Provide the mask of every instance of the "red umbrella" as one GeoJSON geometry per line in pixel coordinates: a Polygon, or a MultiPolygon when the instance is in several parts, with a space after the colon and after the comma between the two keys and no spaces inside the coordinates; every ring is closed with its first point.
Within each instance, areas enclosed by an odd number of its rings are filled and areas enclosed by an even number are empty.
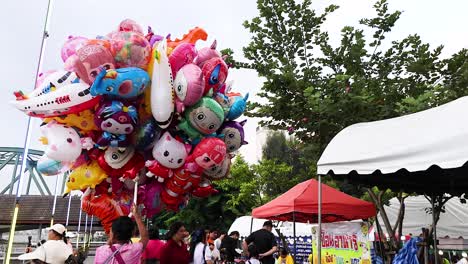
{"type": "MultiPolygon", "coordinates": [[[[318,182],[312,179],[298,184],[286,192],[275,199],[264,205],[256,208],[252,212],[252,216],[256,218],[264,218],[273,220],[316,223],[318,222],[318,210],[319,204],[317,192],[318,188],[318,182]]],[[[322,184],[322,222],[330,222],[345,221],[359,219],[366,219],[375,216],[376,212],[374,204],[353,197],[337,190],[327,185],[322,184]]]]}

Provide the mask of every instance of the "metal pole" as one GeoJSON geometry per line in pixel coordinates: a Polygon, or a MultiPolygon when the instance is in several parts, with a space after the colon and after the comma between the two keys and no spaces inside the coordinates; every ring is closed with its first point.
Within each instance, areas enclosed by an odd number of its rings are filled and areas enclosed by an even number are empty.
{"type": "Polygon", "coordinates": [[[293,257],[294,259],[294,263],[296,263],[296,224],[295,213],[293,210],[293,229],[294,245],[294,253],[293,257]]]}
{"type": "Polygon", "coordinates": [[[317,248],[318,264],[321,264],[321,235],[322,227],[321,229],[322,219],[322,211],[321,213],[322,207],[322,192],[321,179],[321,175],[318,175],[318,227],[317,244],[317,248]]]}
{"type": "MultiPolygon", "coordinates": [[[[8,247],[6,255],[4,259],[6,263],[10,263],[11,254],[16,226],[20,203],[19,202],[21,195],[23,180],[25,171],[26,165],[30,142],[31,137],[31,133],[30,133],[33,122],[29,116],[26,132],[24,145],[23,150],[23,158],[22,163],[20,169],[20,176],[16,192],[15,207],[11,227],[9,237],[8,247]]],[[[48,30],[49,23],[51,14],[52,4],[52,0],[49,0],[48,2],[46,14],[45,21],[43,29],[43,34],[40,49],[39,58],[36,70],[35,79],[33,86],[34,88],[37,82],[37,78],[41,70],[46,41],[49,35],[48,30]]]]}
{"type": "Polygon", "coordinates": [[[92,215],[91,218],[90,227],[88,239],[88,247],[92,239],[92,230],[94,218],[94,215],[92,215]]]}
{"type": "Polygon", "coordinates": [[[82,212],[81,205],[80,203],[79,219],[78,223],[77,234],[76,247],[78,250],[79,246],[79,242],[80,232],[81,224],[82,212]]]}
{"type": "Polygon", "coordinates": [[[433,244],[434,249],[433,251],[435,264],[438,264],[439,262],[438,258],[437,241],[436,222],[436,215],[434,203],[435,201],[435,195],[432,195],[432,207],[433,225],[433,236],[434,246],[433,244]]]}
{"type": "Polygon", "coordinates": [[[88,215],[86,212],[85,222],[84,235],[83,248],[86,248],[87,232],[88,215]]]}
{"type": "Polygon", "coordinates": [[[16,155],[15,166],[13,172],[11,181],[10,186],[9,193],[11,196],[14,188],[15,179],[17,171],[19,160],[20,154],[17,153],[16,155]]]}
{"type": "Polygon", "coordinates": [[[70,212],[71,200],[72,196],[70,192],[69,195],[69,199],[67,209],[66,224],[65,226],[68,227],[69,219],[70,212]]]}
{"type": "Polygon", "coordinates": [[[56,176],[56,180],[54,194],[53,206],[52,211],[51,222],[50,227],[51,225],[51,228],[54,223],[54,218],[56,207],[57,198],[58,182],[59,176],[56,176]]]}
{"type": "Polygon", "coordinates": [[[252,231],[253,227],[253,219],[255,218],[251,217],[250,230],[250,234],[251,234],[253,230],[252,231]]]}

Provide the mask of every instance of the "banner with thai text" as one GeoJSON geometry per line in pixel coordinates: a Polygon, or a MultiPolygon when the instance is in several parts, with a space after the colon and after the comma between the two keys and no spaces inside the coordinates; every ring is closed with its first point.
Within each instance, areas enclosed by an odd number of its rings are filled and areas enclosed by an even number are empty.
{"type": "MultiPolygon", "coordinates": [[[[368,224],[363,222],[344,222],[342,223],[330,223],[322,224],[321,237],[321,264],[371,264],[370,244],[368,240],[368,224]]],[[[318,263],[317,244],[318,227],[312,227],[312,233],[313,239],[312,243],[314,263],[318,263]]]]}

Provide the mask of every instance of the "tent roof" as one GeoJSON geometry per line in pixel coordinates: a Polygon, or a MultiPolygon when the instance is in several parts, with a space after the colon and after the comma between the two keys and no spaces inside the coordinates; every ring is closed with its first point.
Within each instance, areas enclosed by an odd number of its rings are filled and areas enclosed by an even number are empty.
{"type": "MultiPolygon", "coordinates": [[[[252,224],[252,232],[253,232],[262,228],[263,224],[268,219],[262,219],[254,218],[252,223],[252,216],[241,216],[234,221],[229,229],[228,234],[234,231],[238,231],[241,237],[246,237],[250,235],[250,228],[252,224]]],[[[296,236],[312,236],[312,230],[313,224],[300,223],[296,223],[296,236]]],[[[285,237],[293,237],[293,222],[279,222],[278,227],[285,237]]],[[[274,234],[277,235],[276,231],[273,231],[274,234]]]]}
{"type": "MultiPolygon", "coordinates": [[[[445,212],[441,212],[437,227],[437,234],[439,238],[448,236],[452,238],[460,238],[458,237],[468,238],[468,204],[462,204],[458,198],[454,197],[445,203],[445,212]]],[[[405,212],[403,224],[403,236],[411,233],[415,236],[420,235],[422,227],[429,228],[432,224],[432,214],[428,213],[427,209],[432,207],[430,203],[424,196],[412,196],[405,199],[405,212]]],[[[397,198],[392,198],[389,203],[389,206],[384,206],[390,223],[395,223],[400,209],[400,203],[397,198]]],[[[379,213],[379,220],[383,223],[381,218],[379,213]]]]}
{"type": "MultiPolygon", "coordinates": [[[[293,221],[293,211],[296,222],[303,222],[318,223],[318,182],[313,179],[298,184],[277,198],[262,206],[255,208],[252,212],[253,217],[258,218],[263,218],[282,221],[293,221]]],[[[377,215],[373,204],[353,197],[341,192],[322,183],[322,222],[329,222],[345,221],[357,219],[365,219],[377,215]]]]}
{"type": "Polygon", "coordinates": [[[354,182],[393,188],[400,187],[405,191],[449,193],[459,193],[468,188],[468,181],[462,178],[468,170],[462,166],[468,161],[468,123],[466,119],[468,115],[468,97],[463,97],[444,105],[420,112],[396,118],[373,122],[356,124],[346,128],[336,135],[327,147],[318,162],[318,174],[343,175],[352,182],[354,182]],[[408,172],[421,172],[415,174],[408,172]]]}

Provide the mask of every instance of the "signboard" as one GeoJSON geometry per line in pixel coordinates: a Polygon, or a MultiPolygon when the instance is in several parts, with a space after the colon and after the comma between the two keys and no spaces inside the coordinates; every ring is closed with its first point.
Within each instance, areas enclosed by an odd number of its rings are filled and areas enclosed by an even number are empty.
{"type": "MultiPolygon", "coordinates": [[[[368,227],[367,223],[361,222],[344,222],[342,223],[332,223],[322,224],[321,241],[322,246],[321,253],[321,264],[371,264],[370,244],[367,237],[368,231],[368,227]]],[[[318,263],[317,248],[317,235],[318,227],[312,227],[312,233],[313,239],[312,243],[314,263],[318,263]]]]}
{"type": "MultiPolygon", "coordinates": [[[[311,253],[312,249],[312,237],[310,236],[297,236],[296,239],[296,252],[295,256],[296,260],[296,263],[302,264],[303,263],[308,263],[308,258],[311,253]]],[[[288,243],[289,251],[291,255],[294,255],[294,237],[286,237],[287,243],[288,243]]],[[[281,242],[278,238],[278,245],[281,245],[281,242]]]]}

